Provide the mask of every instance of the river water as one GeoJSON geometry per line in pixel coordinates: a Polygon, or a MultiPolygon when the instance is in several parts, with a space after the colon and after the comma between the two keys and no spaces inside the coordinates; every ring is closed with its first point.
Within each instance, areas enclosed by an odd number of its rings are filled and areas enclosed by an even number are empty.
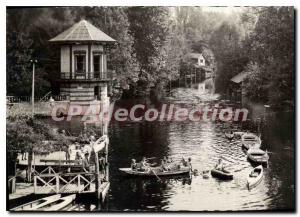
{"type": "MultiPolygon", "coordinates": [[[[109,149],[110,179],[111,185],[107,204],[101,210],[110,211],[217,211],[236,210],[240,211],[249,210],[290,210],[294,209],[295,198],[294,141],[294,117],[292,112],[264,114],[266,121],[259,127],[262,134],[262,149],[270,151],[270,161],[268,167],[264,171],[264,177],[262,183],[250,191],[246,187],[246,179],[253,166],[248,162],[239,140],[228,141],[224,136],[224,132],[228,129],[228,125],[222,122],[204,121],[193,122],[189,121],[183,122],[149,122],[145,121],[135,122],[130,121],[122,122],[114,121],[110,123],[109,129],[110,145],[109,149]],[[129,167],[132,157],[140,161],[143,156],[154,157],[158,160],[168,155],[175,161],[179,161],[182,156],[191,157],[193,168],[199,171],[210,170],[221,156],[230,170],[234,173],[234,179],[230,181],[221,181],[211,177],[205,179],[201,176],[164,178],[160,181],[155,178],[151,179],[126,177],[117,170],[121,167],[129,167]]],[[[191,98],[188,91],[181,89],[176,89],[164,100],[169,103],[183,103],[191,106],[201,101],[199,97],[191,98]]],[[[235,123],[234,127],[238,130],[252,130],[255,121],[250,119],[248,124],[235,123]]],[[[71,132],[76,132],[82,125],[75,120],[75,124],[68,125],[71,132]]],[[[121,107],[129,101],[117,101],[115,107],[121,107]]]]}

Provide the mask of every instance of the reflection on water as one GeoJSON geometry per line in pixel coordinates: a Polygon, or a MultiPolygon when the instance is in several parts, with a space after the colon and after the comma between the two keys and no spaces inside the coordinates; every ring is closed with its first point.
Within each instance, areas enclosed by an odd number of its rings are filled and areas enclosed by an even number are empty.
{"type": "MultiPolygon", "coordinates": [[[[134,210],[159,211],[165,210],[169,211],[186,210],[194,211],[215,210],[264,210],[268,209],[282,210],[294,209],[294,196],[295,192],[294,179],[294,118],[292,113],[283,113],[268,116],[266,124],[262,127],[262,149],[270,151],[270,160],[269,167],[265,168],[264,177],[262,183],[250,191],[246,187],[246,178],[253,167],[247,160],[246,155],[242,148],[239,140],[228,141],[224,136],[227,124],[211,122],[127,122],[123,123],[111,122],[109,129],[110,143],[109,154],[111,186],[108,203],[106,209],[110,211],[134,210]],[[140,161],[143,156],[161,159],[165,156],[172,157],[176,162],[183,156],[192,158],[193,169],[201,171],[211,169],[221,156],[229,169],[233,171],[235,178],[231,181],[221,181],[210,177],[205,180],[202,176],[184,177],[176,177],[159,181],[155,178],[149,179],[124,177],[117,168],[129,166],[132,157],[140,161]]],[[[246,126],[236,125],[238,129],[246,126]]],[[[71,128],[78,130],[74,124],[71,128]]]]}

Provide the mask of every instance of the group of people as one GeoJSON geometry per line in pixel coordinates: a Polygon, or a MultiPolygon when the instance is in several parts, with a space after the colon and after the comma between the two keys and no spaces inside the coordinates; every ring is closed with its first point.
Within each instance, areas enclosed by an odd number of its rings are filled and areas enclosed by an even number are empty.
{"type": "MultiPolygon", "coordinates": [[[[95,134],[90,134],[90,136],[88,136],[86,132],[81,132],[77,140],[73,145],[69,145],[67,148],[66,153],[66,160],[74,160],[81,161],[84,169],[88,169],[90,166],[90,158],[92,151],[93,144],[97,141],[96,140],[95,134]]],[[[65,131],[63,130],[62,129],[62,134],[65,135],[65,131]]]]}
{"type": "Polygon", "coordinates": [[[158,167],[156,163],[151,163],[148,161],[150,160],[145,157],[143,157],[141,161],[137,163],[135,159],[132,159],[131,162],[131,169],[134,171],[151,172],[153,168],[153,167],[158,168],[159,168],[161,172],[172,171],[174,171],[179,169],[182,167],[189,167],[192,171],[191,158],[188,158],[188,160],[185,160],[185,158],[183,156],[179,164],[175,163],[172,158],[166,156],[160,161],[160,165],[158,167]]]}

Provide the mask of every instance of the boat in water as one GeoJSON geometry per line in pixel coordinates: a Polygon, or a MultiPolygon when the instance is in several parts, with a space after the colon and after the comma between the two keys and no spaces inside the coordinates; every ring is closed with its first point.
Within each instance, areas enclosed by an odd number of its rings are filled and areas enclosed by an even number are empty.
{"type": "Polygon", "coordinates": [[[67,196],[63,197],[58,200],[53,202],[53,203],[47,205],[39,208],[37,211],[59,211],[61,210],[70,204],[75,200],[76,196],[76,194],[74,194],[67,196]]]}
{"type": "Polygon", "coordinates": [[[250,173],[248,178],[247,179],[247,186],[249,190],[259,185],[261,182],[263,178],[263,166],[262,165],[255,167],[250,173]]]}
{"type": "Polygon", "coordinates": [[[76,196],[75,194],[63,197],[62,198],[60,194],[56,194],[58,195],[55,195],[47,197],[28,203],[17,207],[11,210],[14,211],[59,211],[61,210],[70,204],[75,200],[76,196]]]}
{"type": "Polygon", "coordinates": [[[212,177],[218,178],[219,179],[228,180],[232,180],[233,178],[233,174],[232,174],[228,171],[224,169],[222,170],[212,169],[211,172],[212,177]]]}
{"type": "Polygon", "coordinates": [[[256,135],[252,133],[246,133],[241,136],[242,144],[245,149],[256,148],[260,148],[261,144],[261,138],[256,135]]]}
{"type": "Polygon", "coordinates": [[[155,177],[158,176],[170,176],[181,175],[185,175],[190,173],[190,168],[188,167],[183,167],[179,169],[167,171],[163,171],[162,172],[161,167],[154,167],[149,170],[151,171],[145,171],[133,170],[130,168],[118,168],[120,169],[118,170],[127,175],[134,176],[155,177]]]}
{"type": "Polygon", "coordinates": [[[57,195],[54,195],[39,199],[22,205],[16,207],[10,210],[13,211],[31,211],[40,208],[38,207],[43,207],[48,205],[60,199],[61,197],[61,195],[59,194],[55,194],[57,195]]]}
{"type": "Polygon", "coordinates": [[[259,149],[252,148],[247,151],[247,156],[249,160],[255,163],[262,164],[267,164],[269,159],[269,155],[268,155],[267,151],[264,151],[260,149],[259,149]]]}

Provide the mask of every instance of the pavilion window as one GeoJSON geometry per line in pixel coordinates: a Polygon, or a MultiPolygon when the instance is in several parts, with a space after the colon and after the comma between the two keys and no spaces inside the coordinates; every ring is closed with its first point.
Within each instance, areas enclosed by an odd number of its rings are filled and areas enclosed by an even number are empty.
{"type": "Polygon", "coordinates": [[[84,52],[77,52],[79,53],[75,53],[75,69],[76,73],[82,73],[86,72],[86,53],[84,52]]]}
{"type": "Polygon", "coordinates": [[[93,57],[93,66],[94,72],[95,72],[99,73],[100,71],[100,63],[101,57],[100,59],[100,54],[94,54],[93,57]]]}

